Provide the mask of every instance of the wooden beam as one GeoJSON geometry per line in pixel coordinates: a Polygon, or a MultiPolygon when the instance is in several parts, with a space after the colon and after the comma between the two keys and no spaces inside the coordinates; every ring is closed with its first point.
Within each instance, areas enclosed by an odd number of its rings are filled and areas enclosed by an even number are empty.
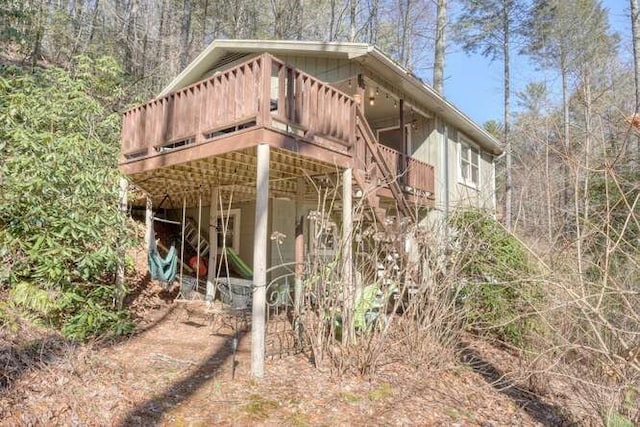
{"type": "Polygon", "coordinates": [[[259,110],[257,118],[259,126],[269,126],[271,123],[271,114],[270,110],[271,104],[271,87],[272,65],[272,59],[268,54],[263,54],[260,59],[261,61],[262,72],[260,84],[260,101],[259,110]]]}
{"type": "Polygon", "coordinates": [[[261,144],[257,146],[256,191],[255,223],[254,240],[253,269],[254,272],[253,283],[252,326],[251,371],[253,377],[260,378],[264,375],[265,341],[266,303],[266,281],[268,238],[268,218],[269,162],[270,146],[266,144],[261,144]]]}
{"type": "Polygon", "coordinates": [[[127,175],[132,175],[179,165],[186,166],[190,162],[220,156],[226,160],[226,154],[258,146],[258,142],[267,143],[273,147],[278,148],[307,157],[312,161],[318,161],[322,163],[340,167],[350,166],[351,160],[351,154],[347,152],[347,146],[342,153],[323,146],[324,141],[320,137],[318,142],[310,141],[293,137],[275,129],[252,128],[248,130],[239,131],[229,136],[222,137],[201,144],[178,148],[170,151],[158,153],[150,157],[130,161],[120,164],[120,170],[127,175]]]}

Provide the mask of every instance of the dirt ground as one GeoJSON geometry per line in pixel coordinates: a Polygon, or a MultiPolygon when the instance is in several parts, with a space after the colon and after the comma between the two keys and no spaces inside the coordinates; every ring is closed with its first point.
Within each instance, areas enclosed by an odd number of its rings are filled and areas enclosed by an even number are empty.
{"type": "Polygon", "coordinates": [[[250,378],[250,332],[232,317],[207,315],[194,304],[177,304],[156,284],[140,277],[130,301],[140,317],[137,332],[129,338],[113,342],[98,342],[82,345],[71,343],[47,330],[25,330],[24,334],[0,335],[0,367],[6,370],[0,385],[0,426],[35,425],[145,426],[264,425],[318,426],[351,425],[445,425],[468,426],[558,425],[567,424],[560,409],[529,392],[514,386],[505,371],[488,359],[517,363],[507,353],[479,342],[471,343],[460,352],[460,358],[445,369],[420,371],[398,364],[388,365],[372,379],[349,375],[338,378],[313,366],[306,354],[300,354],[267,360],[265,378],[257,380],[250,378]],[[239,341],[234,373],[233,340],[236,333],[239,341]]]}
{"type": "MultiPolygon", "coordinates": [[[[500,391],[505,382],[493,384],[501,375],[497,372],[480,372],[471,365],[460,364],[441,372],[422,372],[400,366],[389,366],[372,380],[354,376],[339,379],[315,369],[304,354],[268,361],[264,380],[250,379],[250,334],[240,331],[234,379],[232,349],[234,329],[227,325],[210,325],[208,319],[191,316],[181,307],[168,304],[151,312],[144,328],[130,339],[108,345],[78,346],[44,337],[28,345],[35,350],[29,368],[1,390],[0,415],[2,425],[292,425],[555,425],[563,422],[547,404],[508,388],[500,391]],[[38,345],[54,352],[46,354],[38,352],[38,345]]],[[[480,354],[470,349],[466,357],[469,362],[480,360],[480,354]]]]}

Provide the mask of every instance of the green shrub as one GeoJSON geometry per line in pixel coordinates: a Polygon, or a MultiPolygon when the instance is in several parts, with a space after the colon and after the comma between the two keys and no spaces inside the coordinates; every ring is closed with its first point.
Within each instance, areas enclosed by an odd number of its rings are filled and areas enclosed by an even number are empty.
{"type": "Polygon", "coordinates": [[[127,235],[125,217],[118,211],[118,183],[117,158],[119,147],[119,115],[107,108],[121,95],[119,70],[114,61],[108,58],[93,60],[78,58],[70,71],[54,68],[26,72],[20,68],[8,66],[1,68],[0,81],[0,249],[0,256],[5,266],[0,272],[0,287],[10,288],[10,302],[34,317],[61,328],[66,335],[78,338],[109,332],[116,333],[126,331],[125,313],[116,313],[112,308],[113,279],[118,259],[116,247],[127,235]]]}
{"type": "Polygon", "coordinates": [[[480,210],[460,210],[449,219],[453,230],[455,250],[459,252],[455,258],[461,263],[460,268],[464,285],[460,294],[460,302],[465,305],[470,327],[475,331],[491,335],[499,339],[519,346],[523,345],[528,333],[536,326],[531,315],[536,304],[542,300],[542,290],[536,278],[536,270],[525,247],[510,233],[493,218],[480,210]]]}

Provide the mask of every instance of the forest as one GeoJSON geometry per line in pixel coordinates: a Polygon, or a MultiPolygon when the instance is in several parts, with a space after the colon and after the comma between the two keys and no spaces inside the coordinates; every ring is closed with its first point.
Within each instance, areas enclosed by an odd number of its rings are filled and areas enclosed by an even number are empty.
{"type": "MultiPolygon", "coordinates": [[[[566,397],[552,420],[612,426],[632,426],[640,422],[640,78],[640,11],[637,0],[629,0],[625,9],[632,34],[617,34],[610,25],[610,12],[599,0],[230,0],[6,0],[0,3],[0,328],[0,362],[17,368],[0,372],[0,393],[31,363],[20,357],[29,323],[59,331],[61,338],[81,343],[131,334],[137,322],[113,283],[122,253],[141,244],[140,227],[119,208],[120,174],[117,168],[122,111],[154,96],[215,39],[268,39],[358,42],[375,45],[440,93],[446,93],[448,53],[457,48],[500,65],[501,115],[482,125],[505,146],[496,175],[498,213],[462,212],[449,220],[454,233],[443,283],[431,292],[441,301],[434,305],[429,298],[417,317],[426,329],[407,342],[421,364],[440,369],[445,365],[437,356],[459,354],[459,338],[468,334],[518,355],[519,378],[528,393],[555,396],[551,385],[558,380],[566,397]],[[517,76],[524,89],[514,90],[513,62],[517,59],[535,64],[529,75],[517,76]],[[454,303],[446,304],[452,288],[457,288],[454,303]]],[[[392,339],[386,329],[362,345],[329,357],[334,370],[373,374],[387,355],[381,343],[392,339]]],[[[536,418],[540,424],[557,424],[536,418]]]]}

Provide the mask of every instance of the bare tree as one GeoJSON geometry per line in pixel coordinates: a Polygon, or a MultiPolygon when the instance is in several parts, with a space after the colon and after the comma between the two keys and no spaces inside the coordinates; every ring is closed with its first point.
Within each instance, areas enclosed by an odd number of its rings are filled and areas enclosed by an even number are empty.
{"type": "Polygon", "coordinates": [[[356,42],[357,30],[357,16],[358,0],[349,0],[350,19],[349,20],[349,42],[356,42]]]}
{"type": "Polygon", "coordinates": [[[189,57],[190,37],[191,27],[191,23],[192,7],[191,0],[183,0],[183,8],[181,28],[180,35],[181,44],[180,45],[180,69],[184,69],[187,65],[189,57]]]}
{"type": "MultiPolygon", "coordinates": [[[[570,80],[572,76],[584,79],[588,75],[589,68],[604,60],[608,55],[615,54],[617,41],[615,37],[610,37],[606,12],[596,0],[557,0],[549,1],[537,0],[534,4],[524,30],[527,40],[526,50],[543,67],[555,69],[559,72],[562,80],[563,154],[566,160],[570,159],[572,154],[572,145],[570,107],[570,80]]],[[[570,210],[570,163],[566,161],[563,174],[564,184],[562,204],[565,230],[569,226],[568,215],[570,210]]]]}
{"type": "Polygon", "coordinates": [[[447,0],[437,0],[437,11],[435,39],[434,63],[433,78],[433,88],[439,93],[443,93],[443,78],[445,55],[446,40],[445,37],[447,4],[447,0]]]}
{"type": "MultiPolygon", "coordinates": [[[[631,16],[631,23],[633,47],[634,69],[635,97],[635,107],[634,111],[635,115],[640,114],[640,11],[638,5],[638,0],[630,0],[631,16]]],[[[636,140],[637,146],[636,154],[638,160],[640,163],[640,137],[636,140]]]]}
{"type": "Polygon", "coordinates": [[[510,136],[510,86],[511,80],[510,65],[510,57],[512,40],[518,33],[516,27],[520,25],[523,3],[518,0],[466,0],[462,2],[464,9],[456,24],[457,38],[466,52],[478,52],[492,60],[501,59],[503,63],[503,79],[504,85],[503,100],[504,112],[503,116],[504,126],[503,142],[505,149],[505,224],[510,230],[512,222],[512,152],[510,136]]]}

